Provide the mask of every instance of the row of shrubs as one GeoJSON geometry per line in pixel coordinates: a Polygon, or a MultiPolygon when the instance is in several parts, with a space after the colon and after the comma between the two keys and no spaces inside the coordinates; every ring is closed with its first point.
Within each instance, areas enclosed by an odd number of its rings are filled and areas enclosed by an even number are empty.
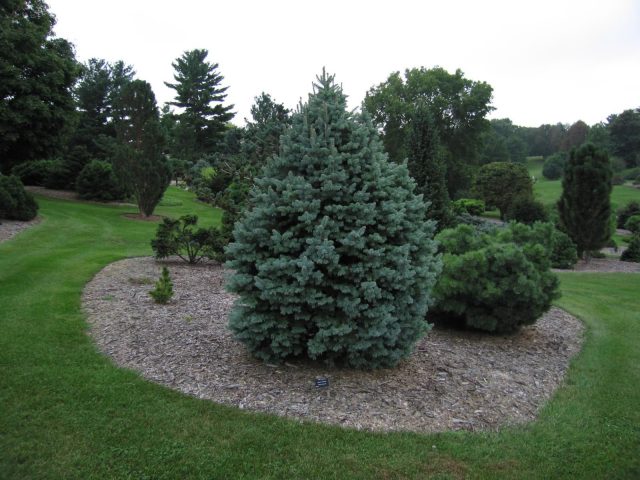
{"type": "MultiPolygon", "coordinates": [[[[549,268],[571,268],[577,261],[576,248],[567,235],[559,231],[550,223],[537,222],[530,226],[513,222],[503,229],[492,226],[484,229],[465,224],[442,232],[437,236],[444,259],[444,268],[434,291],[435,303],[429,314],[429,320],[452,322],[487,331],[506,332],[534,322],[550,305],[552,300],[558,296],[558,281],[549,268]]],[[[175,255],[194,265],[205,258],[222,260],[226,240],[217,228],[197,228],[198,216],[188,215],[175,220],[166,218],[158,227],[156,237],[150,242],[157,259],[175,255]]]]}
{"type": "Polygon", "coordinates": [[[121,188],[110,163],[105,161],[93,160],[86,164],[79,173],[74,184],[65,162],[59,159],[52,160],[40,160],[18,164],[12,170],[12,174],[19,177],[23,184],[27,185],[40,186],[53,189],[61,189],[72,188],[79,194],[80,198],[92,200],[107,201],[119,200],[125,198],[125,191],[121,188]]]}
{"type": "Polygon", "coordinates": [[[33,219],[37,214],[38,206],[35,200],[31,194],[25,190],[23,185],[19,178],[15,176],[5,176],[0,173],[0,219],[27,221],[33,219]]]}

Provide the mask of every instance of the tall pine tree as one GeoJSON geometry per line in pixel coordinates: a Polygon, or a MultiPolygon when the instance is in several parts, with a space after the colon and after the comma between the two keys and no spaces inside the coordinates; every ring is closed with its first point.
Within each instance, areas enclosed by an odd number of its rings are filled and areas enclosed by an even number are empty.
{"type": "Polygon", "coordinates": [[[561,223],[577,247],[578,256],[582,257],[586,252],[597,250],[603,247],[609,239],[611,234],[611,211],[610,196],[612,189],[612,173],[607,153],[591,144],[585,144],[581,148],[571,150],[570,157],[565,166],[564,175],[562,182],[562,194],[558,202],[561,223]]]}
{"type": "Polygon", "coordinates": [[[235,272],[229,283],[229,289],[241,295],[230,317],[230,327],[255,356],[266,361],[279,361],[291,357],[302,357],[346,364],[358,368],[390,367],[409,354],[428,328],[424,316],[431,299],[431,291],[441,266],[433,239],[434,223],[425,219],[425,203],[413,191],[415,187],[406,167],[388,161],[370,117],[347,112],[346,98],[332,76],[323,73],[308,100],[293,117],[293,127],[283,136],[281,154],[269,161],[251,194],[249,213],[235,225],[234,242],[228,246],[229,265],[235,272]]]}
{"type": "Polygon", "coordinates": [[[410,121],[407,151],[409,172],[416,182],[416,193],[422,193],[424,200],[430,202],[430,207],[427,212],[427,217],[436,220],[438,230],[445,228],[451,224],[452,216],[450,208],[450,201],[446,184],[446,165],[444,159],[445,151],[441,146],[433,118],[426,105],[420,103],[412,115],[410,121]]]}
{"type": "Polygon", "coordinates": [[[226,125],[234,116],[233,105],[223,105],[228,87],[222,87],[221,83],[224,78],[217,70],[219,64],[206,62],[208,51],[204,49],[196,49],[186,52],[172,64],[176,72],[174,76],[175,83],[164,82],[169,87],[176,91],[175,101],[168,103],[181,109],[177,116],[178,122],[175,131],[175,138],[173,144],[176,151],[172,152],[173,156],[187,160],[194,161],[206,154],[214,153],[226,129],[226,125]]]}
{"type": "Polygon", "coordinates": [[[123,87],[116,103],[114,112],[118,144],[114,158],[114,168],[120,180],[134,196],[138,205],[141,215],[150,216],[161,199],[171,179],[171,172],[162,150],[165,141],[159,118],[159,113],[151,86],[146,81],[134,80],[123,87]]]}

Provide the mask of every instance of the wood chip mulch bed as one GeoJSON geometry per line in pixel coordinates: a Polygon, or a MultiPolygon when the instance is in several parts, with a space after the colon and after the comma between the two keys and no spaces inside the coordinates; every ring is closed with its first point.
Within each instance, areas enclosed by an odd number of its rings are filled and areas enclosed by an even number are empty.
{"type": "Polygon", "coordinates": [[[418,344],[415,353],[396,368],[376,371],[356,371],[297,361],[276,365],[264,364],[252,358],[227,329],[227,315],[236,297],[224,290],[224,268],[215,264],[191,266],[175,261],[158,262],[151,258],[131,258],[111,264],[95,276],[83,292],[83,304],[90,326],[89,333],[100,349],[118,365],[138,372],[145,378],[193,396],[249,410],[367,430],[388,431],[397,430],[431,432],[450,430],[495,430],[504,425],[532,421],[544,403],[562,382],[570,360],[580,349],[583,337],[583,323],[555,307],[535,324],[513,335],[489,335],[435,328],[418,344]],[[148,294],[164,265],[168,266],[174,283],[174,297],[168,305],[156,305],[148,294]],[[329,387],[317,390],[314,379],[321,376],[329,378],[329,387]]]}

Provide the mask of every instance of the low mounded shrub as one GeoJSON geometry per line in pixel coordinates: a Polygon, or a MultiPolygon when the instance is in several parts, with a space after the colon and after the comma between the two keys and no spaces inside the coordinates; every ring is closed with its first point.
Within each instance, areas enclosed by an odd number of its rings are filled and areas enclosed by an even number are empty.
{"type": "Polygon", "coordinates": [[[564,171],[564,167],[566,163],[567,159],[567,155],[563,152],[559,152],[552,155],[548,157],[545,161],[543,165],[542,173],[545,178],[549,180],[557,180],[563,177],[564,171]]]}
{"type": "Polygon", "coordinates": [[[51,189],[69,189],[73,188],[75,181],[75,177],[71,170],[69,165],[64,161],[60,159],[52,159],[47,174],[44,180],[44,187],[51,189]]]}
{"type": "Polygon", "coordinates": [[[462,198],[452,202],[452,206],[453,210],[456,215],[460,215],[466,213],[470,215],[480,216],[484,213],[486,208],[484,200],[466,198],[462,198]]]}
{"type": "Polygon", "coordinates": [[[33,219],[37,214],[38,206],[32,195],[25,190],[23,185],[17,176],[8,176],[0,175],[0,218],[15,220],[27,221],[33,219]]]}
{"type": "Polygon", "coordinates": [[[441,323],[461,323],[468,327],[493,332],[508,332],[533,323],[550,308],[552,300],[558,297],[558,279],[550,270],[551,263],[548,250],[543,245],[529,241],[532,234],[526,234],[525,230],[532,228],[520,224],[515,231],[511,228],[498,230],[493,234],[478,234],[471,226],[463,225],[441,232],[437,237],[444,255],[444,268],[434,290],[435,301],[428,318],[441,323]]]}
{"type": "Polygon", "coordinates": [[[628,262],[640,262],[640,234],[634,234],[627,248],[621,255],[620,260],[628,262]]]}
{"type": "Polygon", "coordinates": [[[523,223],[529,225],[535,222],[544,222],[548,221],[548,214],[543,204],[531,197],[525,196],[515,199],[508,210],[507,219],[523,223]]]}
{"type": "Polygon", "coordinates": [[[118,200],[124,198],[124,191],[120,186],[111,164],[107,162],[98,160],[93,160],[86,165],[81,171],[77,178],[75,188],[81,198],[90,200],[109,201],[118,200]]]}
{"type": "Polygon", "coordinates": [[[175,255],[191,264],[195,264],[206,258],[221,260],[225,243],[221,232],[213,227],[207,229],[203,228],[195,229],[199,218],[195,215],[186,215],[177,219],[165,218],[158,227],[155,239],[150,242],[156,258],[160,259],[175,255]]]}
{"type": "Polygon", "coordinates": [[[630,231],[634,234],[640,234],[640,214],[636,215],[634,215],[629,218],[628,219],[625,224],[625,228],[630,231]]]}
{"type": "Polygon", "coordinates": [[[543,246],[547,252],[552,267],[562,269],[571,269],[576,264],[578,259],[576,246],[567,234],[557,229],[552,223],[546,222],[536,222],[528,226],[522,224],[514,223],[509,224],[508,228],[513,240],[520,245],[529,244],[539,244],[543,246]]]}
{"type": "Polygon", "coordinates": [[[34,161],[29,161],[18,164],[12,168],[11,173],[19,178],[24,185],[39,186],[45,186],[45,183],[52,170],[56,168],[58,164],[56,160],[38,160],[34,161]]]}
{"type": "Polygon", "coordinates": [[[626,223],[629,218],[635,215],[640,215],[640,202],[636,201],[629,201],[625,206],[618,210],[617,215],[617,228],[625,228],[626,223]]]}

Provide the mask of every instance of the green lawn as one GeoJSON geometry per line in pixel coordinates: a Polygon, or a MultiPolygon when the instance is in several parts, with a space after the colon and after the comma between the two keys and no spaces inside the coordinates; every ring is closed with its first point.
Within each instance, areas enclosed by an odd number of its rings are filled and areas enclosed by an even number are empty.
{"type": "MultiPolygon", "coordinates": [[[[539,157],[529,157],[527,165],[530,174],[536,177],[536,182],[534,185],[534,194],[536,198],[546,205],[555,204],[560,197],[562,191],[561,180],[547,180],[542,174],[542,168],[543,160],[539,157]]],[[[629,185],[614,186],[611,196],[611,200],[614,210],[633,200],[640,201],[640,189],[634,187],[629,185]]]]}
{"type": "MultiPolygon", "coordinates": [[[[38,198],[44,222],[0,246],[0,478],[63,478],[68,479],[281,478],[640,478],[640,294],[640,275],[561,274],[563,296],[558,304],[581,317],[589,327],[585,349],[573,363],[566,385],[543,410],[539,420],[525,427],[507,428],[498,433],[375,434],[299,422],[242,411],[191,398],[140,379],[136,373],[114,367],[108,359],[99,354],[85,333],[86,325],[80,309],[80,294],[85,283],[106,264],[122,257],[150,254],[149,242],[156,224],[123,219],[121,213],[135,210],[38,198]]],[[[189,193],[171,189],[157,213],[175,216],[189,212],[198,213],[205,223],[216,224],[221,215],[206,205],[194,203],[189,193]]]]}

